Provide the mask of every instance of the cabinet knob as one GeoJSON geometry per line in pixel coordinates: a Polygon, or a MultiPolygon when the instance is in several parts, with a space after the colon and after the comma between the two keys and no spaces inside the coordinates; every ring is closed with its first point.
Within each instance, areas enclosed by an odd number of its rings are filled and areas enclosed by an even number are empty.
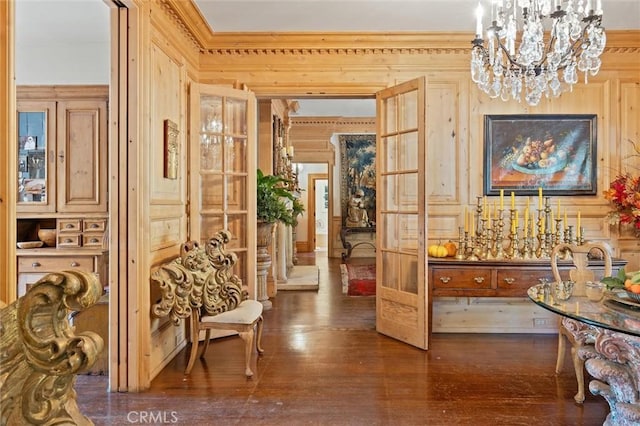
{"type": "Polygon", "coordinates": [[[65,225],[65,228],[70,229],[76,227],[73,224],[69,223],[65,225]]]}
{"type": "Polygon", "coordinates": [[[477,283],[481,283],[486,279],[483,277],[474,277],[474,281],[477,283]]]}
{"type": "Polygon", "coordinates": [[[72,267],[77,267],[81,265],[77,262],[75,261],[72,261],[70,265],[72,267]]]}
{"type": "Polygon", "coordinates": [[[65,243],[71,243],[74,241],[70,238],[66,238],[65,241],[65,243]]]}
{"type": "Polygon", "coordinates": [[[39,267],[42,265],[38,262],[33,262],[32,265],[32,267],[39,267]]]}
{"type": "Polygon", "coordinates": [[[450,277],[444,276],[439,278],[441,282],[445,283],[445,284],[449,282],[451,279],[450,277]]]}
{"type": "Polygon", "coordinates": [[[513,284],[515,282],[515,278],[506,277],[505,279],[504,277],[504,281],[508,284],[513,284]]]}
{"type": "Polygon", "coordinates": [[[100,241],[96,238],[91,238],[90,242],[93,243],[97,243],[100,241]]]}
{"type": "Polygon", "coordinates": [[[64,163],[64,152],[62,149],[59,154],[60,162],[63,163],[64,163]]]}
{"type": "Polygon", "coordinates": [[[96,223],[92,223],[90,226],[90,228],[94,229],[99,227],[100,226],[96,223]]]}

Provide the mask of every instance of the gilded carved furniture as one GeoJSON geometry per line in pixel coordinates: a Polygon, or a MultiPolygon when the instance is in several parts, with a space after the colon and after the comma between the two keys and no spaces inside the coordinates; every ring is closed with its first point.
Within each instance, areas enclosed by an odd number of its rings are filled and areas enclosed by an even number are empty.
{"type": "Polygon", "coordinates": [[[603,301],[593,302],[586,297],[575,295],[565,302],[558,303],[551,296],[544,296],[543,284],[532,286],[528,291],[529,298],[538,305],[563,317],[562,323],[565,327],[565,333],[569,334],[573,340],[579,343],[577,353],[585,368],[594,379],[589,382],[589,389],[592,394],[603,396],[611,408],[604,424],[610,426],[640,425],[640,319],[635,308],[615,293],[605,293],[603,301]]]}
{"type": "Polygon", "coordinates": [[[0,425],[40,424],[44,425],[65,424],[92,425],[91,421],[79,412],[74,387],[76,374],[87,371],[95,362],[103,348],[103,340],[95,333],[88,331],[76,334],[68,319],[69,311],[81,311],[95,304],[101,297],[103,289],[97,277],[93,274],[80,271],[64,271],[43,276],[24,296],[0,310],[0,425]]]}
{"type": "Polygon", "coordinates": [[[226,253],[225,246],[231,239],[231,234],[227,231],[220,231],[201,248],[197,242],[190,241],[182,245],[180,256],[168,263],[163,265],[153,273],[151,279],[160,286],[162,300],[152,306],[153,314],[158,317],[169,316],[175,325],[179,325],[182,319],[190,318],[190,331],[191,347],[188,364],[184,374],[189,374],[195,362],[199,341],[200,330],[207,330],[201,358],[203,358],[208,347],[212,329],[236,331],[245,342],[245,373],[248,378],[254,374],[250,367],[251,355],[254,342],[258,353],[264,353],[260,345],[263,320],[262,316],[263,308],[261,303],[255,300],[247,299],[248,294],[241,281],[232,271],[237,259],[235,253],[226,253]]]}
{"type": "MultiPolygon", "coordinates": [[[[595,280],[596,276],[594,271],[589,268],[589,254],[596,251],[601,252],[604,263],[604,276],[612,276],[612,261],[609,247],[602,243],[587,243],[580,245],[562,243],[554,247],[551,253],[551,265],[555,283],[562,281],[557,260],[568,255],[572,260],[576,268],[569,270],[569,279],[575,282],[574,292],[575,296],[585,296],[585,282],[595,280]]],[[[594,333],[593,326],[562,317],[559,326],[558,355],[556,365],[556,373],[560,373],[564,362],[567,340],[571,345],[571,356],[576,376],[578,387],[578,391],[574,398],[579,403],[584,402],[584,379],[583,375],[584,363],[578,353],[583,344],[592,344],[594,340],[594,333]]]]}

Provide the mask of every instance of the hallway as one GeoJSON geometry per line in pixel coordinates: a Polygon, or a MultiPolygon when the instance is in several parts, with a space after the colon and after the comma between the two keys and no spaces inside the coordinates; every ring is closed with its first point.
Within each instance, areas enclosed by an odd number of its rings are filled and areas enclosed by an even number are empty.
{"type": "MultiPolygon", "coordinates": [[[[603,398],[588,393],[583,406],[573,402],[576,385],[569,357],[565,361],[565,370],[559,377],[554,374],[557,340],[556,335],[470,334],[433,334],[429,351],[423,352],[375,332],[375,297],[346,297],[341,292],[339,259],[328,259],[322,254],[316,259],[320,269],[320,291],[280,291],[273,300],[273,309],[265,312],[265,329],[262,342],[265,352],[256,362],[254,379],[246,380],[244,373],[243,341],[235,336],[211,342],[205,361],[197,361],[190,376],[183,375],[188,351],[184,349],[154,380],[150,390],[137,394],[105,393],[106,377],[78,376],[77,387],[80,410],[98,425],[154,424],[205,425],[581,425],[602,425],[609,409],[603,398]]],[[[315,254],[300,253],[299,264],[315,264],[315,254]]]]}

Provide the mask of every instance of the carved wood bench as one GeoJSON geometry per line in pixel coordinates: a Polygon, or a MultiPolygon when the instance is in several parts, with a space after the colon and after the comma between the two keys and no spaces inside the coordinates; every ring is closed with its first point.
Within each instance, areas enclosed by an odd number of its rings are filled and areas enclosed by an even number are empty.
{"type": "Polygon", "coordinates": [[[81,311],[95,304],[101,298],[103,287],[96,275],[80,271],[66,271],[47,275],[34,284],[30,290],[15,302],[0,309],[0,425],[47,424],[64,424],[93,425],[92,421],[80,413],[76,400],[74,386],[77,374],[89,370],[103,349],[103,340],[98,334],[88,331],[75,335],[68,318],[70,311],[81,311]]]}
{"type": "Polygon", "coordinates": [[[195,362],[199,343],[199,332],[206,329],[205,343],[200,358],[204,358],[209,342],[212,329],[236,331],[245,342],[245,375],[250,378],[253,374],[250,364],[254,339],[258,354],[262,354],[261,339],[263,320],[263,305],[255,300],[248,299],[248,294],[239,277],[232,273],[232,269],[237,260],[235,253],[226,253],[225,246],[231,239],[231,234],[227,231],[219,231],[202,249],[196,241],[190,241],[182,245],[180,256],[166,264],[160,266],[151,276],[151,280],[160,286],[162,300],[152,306],[153,314],[158,317],[170,317],[175,325],[180,325],[182,319],[190,318],[190,334],[191,346],[188,364],[184,374],[189,374],[195,362]]]}

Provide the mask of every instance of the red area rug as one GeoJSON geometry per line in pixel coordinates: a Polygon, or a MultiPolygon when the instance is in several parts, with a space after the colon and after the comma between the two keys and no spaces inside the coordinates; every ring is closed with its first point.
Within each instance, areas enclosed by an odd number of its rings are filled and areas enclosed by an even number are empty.
{"type": "Polygon", "coordinates": [[[362,265],[354,264],[341,264],[343,292],[351,296],[371,296],[376,294],[376,271],[375,264],[362,265]]]}

